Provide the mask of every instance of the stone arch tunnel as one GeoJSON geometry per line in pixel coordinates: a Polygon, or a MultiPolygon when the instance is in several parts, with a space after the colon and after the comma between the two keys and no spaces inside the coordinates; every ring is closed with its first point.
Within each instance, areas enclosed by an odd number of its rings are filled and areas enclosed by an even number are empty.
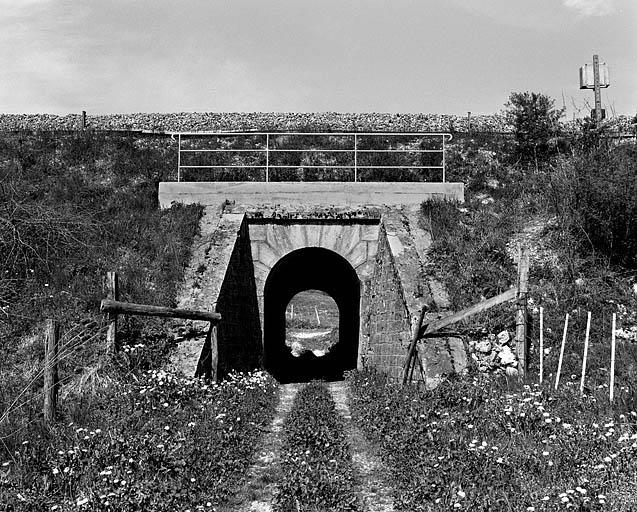
{"type": "Polygon", "coordinates": [[[286,382],[317,379],[333,380],[342,378],[344,371],[356,368],[358,359],[359,339],[361,284],[354,268],[344,257],[331,250],[319,247],[308,247],[292,251],[280,259],[271,270],[266,280],[263,299],[264,309],[263,353],[265,369],[281,382],[286,382]],[[330,295],[337,304],[339,312],[339,341],[325,356],[318,357],[309,351],[295,358],[285,343],[286,331],[285,310],[292,297],[298,293],[310,289],[315,289],[323,291],[330,295]]]}
{"type": "MultiPolygon", "coordinates": [[[[429,318],[433,319],[448,311],[449,304],[443,288],[427,268],[427,250],[432,238],[419,220],[419,203],[427,197],[421,184],[359,184],[360,191],[338,185],[358,201],[338,206],[322,206],[324,194],[312,195],[322,185],[303,183],[302,189],[288,190],[290,184],[221,185],[217,194],[196,196],[207,207],[200,223],[201,233],[195,242],[178,303],[183,308],[218,311],[223,317],[214,337],[209,335],[208,326],[192,322],[180,338],[171,359],[171,366],[184,374],[222,378],[230,372],[264,368],[282,382],[302,381],[314,378],[337,379],[349,368],[375,367],[395,379],[400,378],[413,327],[424,304],[434,305],[429,318]],[[286,342],[285,308],[297,293],[310,289],[325,291],[336,303],[339,310],[339,341],[320,357],[308,350],[295,358],[286,342]],[[260,190],[265,185],[276,187],[276,193],[260,190]],[[382,195],[383,204],[375,200],[375,192],[382,195]]],[[[443,374],[462,370],[466,365],[466,353],[460,338],[436,338],[419,345],[427,385],[436,385],[443,374]]],[[[172,199],[164,198],[162,203],[170,205],[172,199]]]]}

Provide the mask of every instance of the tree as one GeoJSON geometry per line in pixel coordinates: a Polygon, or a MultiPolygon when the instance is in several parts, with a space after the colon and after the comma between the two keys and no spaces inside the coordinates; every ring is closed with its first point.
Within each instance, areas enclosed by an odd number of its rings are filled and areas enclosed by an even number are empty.
{"type": "Polygon", "coordinates": [[[517,158],[527,163],[534,163],[537,169],[540,163],[544,163],[556,153],[558,138],[561,132],[559,120],[563,114],[563,109],[554,108],[555,101],[545,94],[530,92],[512,92],[505,107],[507,120],[514,130],[516,145],[515,153],[517,158]]]}

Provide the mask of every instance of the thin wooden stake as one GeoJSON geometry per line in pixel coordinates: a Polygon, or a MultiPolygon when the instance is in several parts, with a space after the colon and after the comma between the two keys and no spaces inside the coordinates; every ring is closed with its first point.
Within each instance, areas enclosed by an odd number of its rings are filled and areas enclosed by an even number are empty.
{"type": "MultiPolygon", "coordinates": [[[[118,314],[115,312],[108,312],[108,319],[107,342],[107,352],[110,356],[115,355],[118,349],[117,342],[117,332],[118,314]]],[[[119,299],[118,280],[118,276],[116,272],[110,271],[107,274],[107,298],[111,300],[118,301],[119,299]]]]}
{"type": "Polygon", "coordinates": [[[567,335],[569,315],[567,312],[565,319],[565,321],[562,341],[559,359],[557,372],[555,384],[555,390],[559,389],[558,388],[563,359],[564,352],[567,335]]]}
{"type": "Polygon", "coordinates": [[[544,318],[543,317],[544,312],[543,307],[540,307],[539,342],[539,383],[542,384],[543,382],[544,357],[544,348],[543,327],[544,329],[543,322],[544,318]]]}
{"type": "Polygon", "coordinates": [[[591,313],[589,310],[587,317],[587,323],[586,330],[584,351],[582,365],[582,369],[580,387],[580,395],[584,395],[584,389],[586,369],[588,352],[591,320],[591,313]]]}
{"type": "Polygon", "coordinates": [[[615,369],[616,343],[616,313],[613,313],[612,318],[612,324],[611,347],[611,358],[610,377],[609,394],[611,403],[613,402],[614,396],[615,369]]]}
{"type": "Polygon", "coordinates": [[[522,380],[528,372],[528,359],[527,320],[527,303],[528,285],[529,263],[528,251],[520,245],[518,259],[518,269],[516,315],[516,349],[518,360],[519,379],[522,380]]]}
{"type": "Polygon", "coordinates": [[[59,387],[58,362],[59,336],[59,324],[54,320],[48,319],[46,323],[45,353],[44,364],[44,405],[43,410],[45,422],[50,423],[54,421],[56,416],[58,387],[59,387]]]}
{"type": "Polygon", "coordinates": [[[320,319],[317,307],[316,306],[314,307],[315,311],[317,323],[317,326],[321,326],[320,319]]]}

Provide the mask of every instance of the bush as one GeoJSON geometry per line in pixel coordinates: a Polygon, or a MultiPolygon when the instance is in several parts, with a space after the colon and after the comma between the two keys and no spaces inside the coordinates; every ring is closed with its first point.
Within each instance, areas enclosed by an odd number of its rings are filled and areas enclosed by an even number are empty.
{"type": "Polygon", "coordinates": [[[301,389],[295,398],[292,409],[284,422],[286,437],[282,457],[282,475],[276,500],[276,510],[285,511],[346,511],[357,510],[361,507],[355,496],[354,485],[354,476],[349,448],[344,433],[343,422],[336,411],[334,402],[328,389],[321,383],[313,382],[301,389]]]}
{"type": "Polygon", "coordinates": [[[451,202],[431,200],[421,203],[421,219],[432,234],[431,266],[436,269],[437,277],[446,284],[450,296],[452,309],[461,309],[481,300],[505,291],[515,280],[515,269],[506,251],[506,243],[516,227],[516,221],[503,204],[497,205],[498,214],[494,214],[491,207],[477,203],[472,208],[461,210],[458,204],[451,202]]]}
{"type": "Polygon", "coordinates": [[[601,145],[580,153],[571,161],[562,161],[552,178],[553,206],[564,229],[568,230],[574,239],[579,241],[582,249],[600,253],[606,257],[613,263],[637,269],[637,147],[630,145],[608,148],[601,145]]]}
{"type": "Polygon", "coordinates": [[[506,117],[514,132],[516,141],[515,156],[525,163],[534,163],[536,168],[541,164],[547,162],[551,156],[555,155],[558,145],[558,137],[561,131],[559,120],[563,114],[563,110],[554,109],[554,100],[544,94],[532,92],[512,92],[506,107],[506,117]]]}

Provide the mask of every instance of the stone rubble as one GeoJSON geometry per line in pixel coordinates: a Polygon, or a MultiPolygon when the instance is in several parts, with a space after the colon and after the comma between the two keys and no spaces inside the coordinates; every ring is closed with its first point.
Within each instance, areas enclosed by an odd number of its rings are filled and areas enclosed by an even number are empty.
{"type": "Polygon", "coordinates": [[[512,376],[517,375],[518,360],[515,354],[514,339],[506,329],[497,334],[488,334],[484,338],[476,340],[470,340],[468,344],[469,352],[470,356],[476,364],[479,371],[486,373],[504,372],[508,375],[512,376]]]}

